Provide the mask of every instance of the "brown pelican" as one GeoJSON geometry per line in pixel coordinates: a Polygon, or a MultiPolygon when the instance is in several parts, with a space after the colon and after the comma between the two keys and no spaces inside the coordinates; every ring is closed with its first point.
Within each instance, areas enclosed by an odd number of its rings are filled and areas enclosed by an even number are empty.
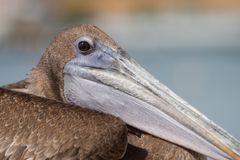
{"type": "MultiPolygon", "coordinates": [[[[79,25],[66,30],[59,34],[46,50],[39,63],[33,70],[30,76],[27,80],[7,87],[19,91],[68,103],[111,114],[122,119],[130,126],[138,130],[128,134],[129,143],[133,146],[145,149],[149,154],[138,158],[157,159],[199,159],[204,158],[195,153],[195,152],[220,160],[235,159],[240,160],[240,143],[232,136],[215,124],[157,80],[131,58],[125,50],[124,50],[106,34],[96,27],[91,25],[79,25]],[[162,151],[166,155],[158,154],[162,151]],[[196,152],[187,151],[187,148],[196,152]],[[158,139],[161,138],[169,142],[158,139]],[[141,135],[138,137],[139,131],[141,135]],[[181,146],[185,148],[177,147],[181,146]]],[[[126,154],[132,157],[133,150],[126,154]]]]}

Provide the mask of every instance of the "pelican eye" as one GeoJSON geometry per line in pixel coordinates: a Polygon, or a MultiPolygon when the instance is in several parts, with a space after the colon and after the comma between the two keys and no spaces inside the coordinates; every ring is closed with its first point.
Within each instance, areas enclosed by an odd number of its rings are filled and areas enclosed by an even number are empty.
{"type": "Polygon", "coordinates": [[[89,52],[86,52],[92,49],[92,46],[86,41],[81,41],[78,43],[78,47],[82,54],[85,55],[89,54],[89,52]]]}
{"type": "Polygon", "coordinates": [[[77,50],[78,53],[84,55],[88,55],[92,53],[95,49],[96,43],[94,38],[86,36],[82,36],[84,37],[81,37],[74,42],[74,45],[77,50]]]}

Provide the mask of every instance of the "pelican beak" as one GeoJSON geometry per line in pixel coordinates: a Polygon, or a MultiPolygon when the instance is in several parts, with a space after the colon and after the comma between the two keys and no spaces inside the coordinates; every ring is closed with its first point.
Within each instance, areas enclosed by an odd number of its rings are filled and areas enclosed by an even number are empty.
{"type": "Polygon", "coordinates": [[[69,69],[65,68],[65,95],[69,102],[112,114],[121,118],[128,124],[134,127],[153,135],[174,143],[197,152],[215,159],[222,160],[230,160],[228,159],[240,160],[240,145],[239,141],[225,131],[202,114],[155,78],[137,63],[122,49],[118,49],[114,51],[105,50],[105,53],[109,52],[108,54],[114,59],[114,63],[109,68],[89,67],[81,67],[78,72],[74,71],[74,74],[69,74],[69,69]],[[82,76],[78,76],[80,72],[82,76]]]}

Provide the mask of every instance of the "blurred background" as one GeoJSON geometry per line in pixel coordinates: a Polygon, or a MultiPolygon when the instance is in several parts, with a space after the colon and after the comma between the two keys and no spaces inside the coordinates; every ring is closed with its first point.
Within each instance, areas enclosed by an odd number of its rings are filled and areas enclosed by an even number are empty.
{"type": "Polygon", "coordinates": [[[94,24],[98,26],[110,35],[119,43],[141,64],[162,82],[214,121],[220,125],[240,140],[240,101],[240,0],[234,0],[127,0],[91,0],[93,1],[81,0],[0,0],[0,85],[10,83],[25,78],[32,68],[38,61],[45,49],[56,34],[65,28],[75,24],[86,23],[94,24]]]}

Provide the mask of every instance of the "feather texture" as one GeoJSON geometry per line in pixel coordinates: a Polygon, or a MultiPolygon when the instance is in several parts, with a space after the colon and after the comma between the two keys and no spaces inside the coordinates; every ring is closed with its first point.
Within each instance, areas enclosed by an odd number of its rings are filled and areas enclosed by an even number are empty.
{"type": "MultiPolygon", "coordinates": [[[[206,156],[200,154],[181,147],[172,143],[166,141],[143,132],[132,127],[128,126],[128,144],[129,142],[127,149],[126,154],[122,160],[176,160],[207,160],[206,156]]],[[[26,90],[28,83],[29,82],[23,80],[12,84],[6,85],[5,88],[22,91],[26,90]]],[[[70,155],[74,153],[74,149],[66,152],[66,155],[70,155]]],[[[59,159],[62,155],[63,154],[59,154],[59,155],[55,157],[55,159],[59,159]]],[[[1,160],[1,156],[0,154],[0,158],[1,160]]]]}
{"type": "Polygon", "coordinates": [[[12,160],[20,159],[36,159],[40,160],[51,159],[108,159],[120,159],[124,153],[127,142],[126,135],[126,126],[121,120],[110,115],[105,114],[81,108],[34,96],[7,90],[0,88],[0,158],[12,160]]]}

